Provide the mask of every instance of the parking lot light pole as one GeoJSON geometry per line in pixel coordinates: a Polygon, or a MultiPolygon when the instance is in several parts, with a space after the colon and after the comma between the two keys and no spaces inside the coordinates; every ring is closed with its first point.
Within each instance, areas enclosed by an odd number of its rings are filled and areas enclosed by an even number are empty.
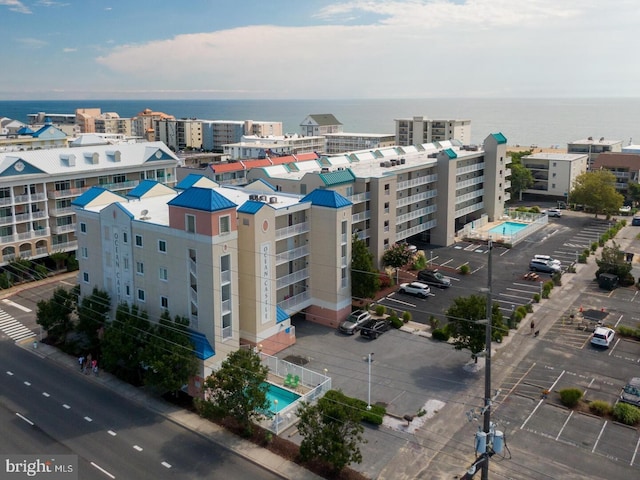
{"type": "Polygon", "coordinates": [[[371,410],[371,364],[373,360],[373,357],[374,353],[369,353],[367,358],[368,362],[368,397],[367,410],[371,410]]]}

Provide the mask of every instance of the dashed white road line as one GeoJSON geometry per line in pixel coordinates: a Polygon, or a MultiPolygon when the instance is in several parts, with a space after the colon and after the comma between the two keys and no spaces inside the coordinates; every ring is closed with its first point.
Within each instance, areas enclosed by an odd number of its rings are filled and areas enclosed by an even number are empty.
{"type": "Polygon", "coordinates": [[[160,463],[162,464],[162,465],[167,468],[171,468],[172,467],[171,464],[170,464],[167,462],[164,461],[160,463]]]}

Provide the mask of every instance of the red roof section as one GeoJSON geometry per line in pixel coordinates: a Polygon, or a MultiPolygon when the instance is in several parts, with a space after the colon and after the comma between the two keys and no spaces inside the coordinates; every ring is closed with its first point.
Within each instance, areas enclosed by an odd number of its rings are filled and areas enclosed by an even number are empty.
{"type": "Polygon", "coordinates": [[[271,161],[268,159],[260,159],[256,160],[247,160],[239,162],[244,165],[246,169],[269,166],[271,165],[271,161]]]}
{"type": "Polygon", "coordinates": [[[292,163],[296,161],[296,157],[292,156],[285,156],[281,157],[269,157],[269,158],[273,165],[279,165],[283,164],[292,163]]]}
{"type": "Polygon", "coordinates": [[[235,171],[239,171],[244,170],[243,164],[239,162],[235,163],[229,163],[211,164],[211,168],[214,173],[223,173],[235,171]]]}
{"type": "Polygon", "coordinates": [[[310,152],[308,153],[302,153],[298,154],[295,156],[298,161],[313,160],[317,159],[320,157],[314,152],[310,152]]]}

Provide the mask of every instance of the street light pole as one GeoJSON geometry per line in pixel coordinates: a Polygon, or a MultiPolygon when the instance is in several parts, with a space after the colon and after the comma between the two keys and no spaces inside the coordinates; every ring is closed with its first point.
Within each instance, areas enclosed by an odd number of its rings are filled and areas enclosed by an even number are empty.
{"type": "Polygon", "coordinates": [[[369,353],[368,356],[368,399],[367,410],[371,410],[371,364],[373,360],[373,357],[374,353],[369,353]]]}

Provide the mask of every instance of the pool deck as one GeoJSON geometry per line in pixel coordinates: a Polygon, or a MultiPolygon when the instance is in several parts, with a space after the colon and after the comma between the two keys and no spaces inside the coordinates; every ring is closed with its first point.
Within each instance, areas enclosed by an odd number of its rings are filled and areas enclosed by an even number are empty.
{"type": "Polygon", "coordinates": [[[301,382],[295,390],[285,385],[284,382],[285,378],[276,375],[272,373],[268,373],[267,380],[268,382],[273,384],[285,390],[290,390],[288,391],[294,392],[300,395],[303,395],[311,391],[311,388],[304,386],[301,382]]]}

